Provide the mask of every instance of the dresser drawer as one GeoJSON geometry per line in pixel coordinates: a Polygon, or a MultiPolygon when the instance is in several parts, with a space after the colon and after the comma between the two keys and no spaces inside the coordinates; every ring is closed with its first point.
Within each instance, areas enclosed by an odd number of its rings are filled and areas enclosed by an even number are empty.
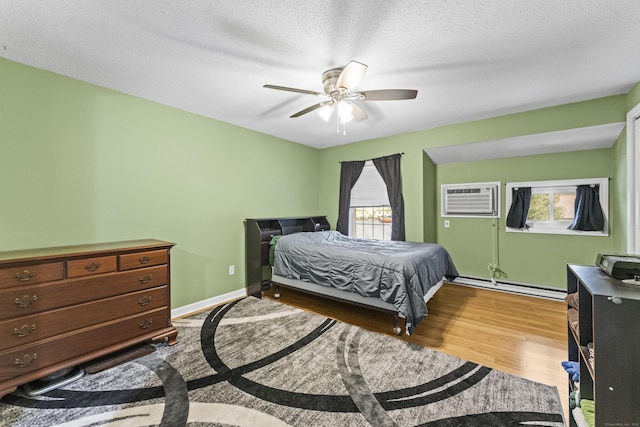
{"type": "Polygon", "coordinates": [[[98,274],[113,272],[117,271],[117,255],[109,256],[76,260],[68,261],[67,264],[67,278],[79,277],[98,274]]]}
{"type": "Polygon", "coordinates": [[[156,287],[168,284],[166,266],[157,266],[131,271],[72,279],[62,282],[48,284],[34,285],[0,291],[0,319],[6,319],[18,316],[24,316],[81,303],[156,287]]]}
{"type": "Polygon", "coordinates": [[[167,308],[161,308],[125,318],[78,330],[72,333],[65,334],[28,345],[0,352],[0,381],[11,379],[81,355],[95,351],[167,327],[169,313],[167,308]]]}
{"type": "Polygon", "coordinates": [[[0,269],[0,289],[3,288],[26,285],[51,281],[60,280],[64,278],[64,262],[57,262],[55,263],[25,265],[14,267],[7,267],[0,269]]]}
{"type": "Polygon", "coordinates": [[[141,252],[119,255],[119,270],[128,270],[151,266],[157,265],[166,264],[168,259],[168,250],[157,250],[153,251],[141,252]]]}
{"type": "Polygon", "coordinates": [[[54,310],[43,313],[0,321],[0,351],[27,344],[43,339],[107,321],[111,319],[124,317],[169,305],[167,285],[162,287],[150,289],[82,304],[62,309],[54,310]]]}

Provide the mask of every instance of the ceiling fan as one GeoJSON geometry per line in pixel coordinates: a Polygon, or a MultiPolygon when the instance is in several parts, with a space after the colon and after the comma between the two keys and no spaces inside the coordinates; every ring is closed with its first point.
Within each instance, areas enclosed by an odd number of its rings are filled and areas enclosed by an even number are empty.
{"type": "Polygon", "coordinates": [[[304,109],[290,116],[290,118],[295,118],[316,110],[327,123],[336,109],[338,113],[338,122],[343,124],[353,120],[359,121],[367,119],[367,113],[354,101],[379,101],[413,99],[417,96],[417,90],[403,89],[391,89],[354,91],[355,87],[359,84],[367,70],[367,65],[352,60],[344,67],[327,70],[321,75],[325,93],[308,90],[267,84],[262,87],[324,97],[328,99],[304,109]]]}

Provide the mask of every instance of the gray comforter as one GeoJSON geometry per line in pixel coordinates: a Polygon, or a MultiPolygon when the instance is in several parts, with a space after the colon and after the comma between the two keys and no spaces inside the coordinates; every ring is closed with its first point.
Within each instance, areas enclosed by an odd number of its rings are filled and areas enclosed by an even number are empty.
{"type": "Polygon", "coordinates": [[[363,296],[379,298],[394,305],[407,324],[407,333],[412,333],[413,329],[427,314],[427,310],[424,297],[430,289],[446,276],[456,277],[458,273],[448,252],[441,245],[424,243],[362,239],[345,236],[335,230],[322,232],[303,232],[282,236],[277,242],[274,255],[274,274],[290,278],[332,287],[345,291],[358,293],[363,296]]]}

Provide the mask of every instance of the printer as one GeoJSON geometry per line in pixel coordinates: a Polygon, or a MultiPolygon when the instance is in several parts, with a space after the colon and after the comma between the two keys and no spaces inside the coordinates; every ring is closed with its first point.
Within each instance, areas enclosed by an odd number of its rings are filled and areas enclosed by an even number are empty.
{"type": "Polygon", "coordinates": [[[640,256],[630,255],[598,254],[596,261],[596,265],[603,271],[615,279],[635,279],[636,277],[640,277],[640,256]]]}

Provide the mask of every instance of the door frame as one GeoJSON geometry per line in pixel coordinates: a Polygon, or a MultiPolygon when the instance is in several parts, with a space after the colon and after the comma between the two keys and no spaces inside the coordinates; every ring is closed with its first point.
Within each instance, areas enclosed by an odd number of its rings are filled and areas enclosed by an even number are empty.
{"type": "Polygon", "coordinates": [[[640,133],[636,131],[636,121],[640,119],[640,103],[639,103],[627,113],[627,217],[627,252],[630,254],[636,254],[640,253],[640,196],[637,191],[640,190],[640,133]]]}

